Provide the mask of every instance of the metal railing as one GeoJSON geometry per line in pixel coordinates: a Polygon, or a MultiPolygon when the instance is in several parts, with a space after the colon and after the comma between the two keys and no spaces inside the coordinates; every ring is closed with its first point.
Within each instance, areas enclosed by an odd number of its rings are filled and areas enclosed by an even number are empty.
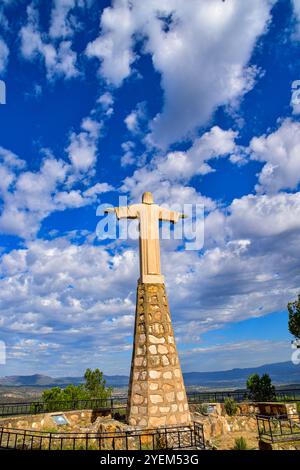
{"type": "Polygon", "coordinates": [[[234,398],[235,401],[240,402],[247,400],[247,390],[239,390],[237,391],[225,391],[203,392],[188,392],[188,399],[189,403],[193,403],[197,404],[204,403],[220,403],[224,402],[225,398],[229,397],[234,398]]]}
{"type": "Polygon", "coordinates": [[[0,416],[4,417],[6,416],[23,415],[47,413],[57,411],[67,411],[87,409],[98,411],[117,411],[126,408],[127,404],[127,397],[116,397],[118,398],[98,399],[91,399],[47,402],[39,401],[32,402],[4,403],[0,404],[0,416]]]}
{"type": "MultiPolygon", "coordinates": [[[[91,409],[95,411],[106,411],[117,412],[127,407],[127,396],[119,396],[106,399],[94,399],[48,402],[39,401],[10,403],[0,403],[0,417],[21,415],[45,413],[56,411],[67,411],[83,409],[91,409]]],[[[197,392],[187,392],[189,404],[214,403],[220,403],[224,402],[225,398],[230,397],[239,402],[247,401],[247,390],[238,390],[234,391],[197,392]]],[[[272,401],[285,402],[294,401],[292,402],[300,401],[300,389],[295,389],[291,390],[282,390],[276,391],[276,395],[272,401]]]]}
{"type": "MultiPolygon", "coordinates": [[[[220,403],[224,402],[225,398],[229,397],[233,398],[237,402],[249,401],[247,390],[235,390],[233,391],[225,391],[203,392],[188,392],[188,398],[189,402],[197,404],[205,402],[207,403],[212,402],[220,403]]],[[[300,401],[300,388],[298,389],[288,389],[276,390],[274,398],[272,401],[283,402],[296,401],[300,401]]]]}
{"type": "Polygon", "coordinates": [[[258,434],[260,439],[269,442],[280,442],[298,439],[300,439],[300,414],[291,414],[293,415],[271,416],[257,416],[257,420],[258,434]]]}
{"type": "Polygon", "coordinates": [[[75,433],[57,432],[49,432],[15,429],[0,427],[0,449],[31,450],[149,450],[172,449],[205,449],[205,444],[203,430],[203,426],[197,422],[190,426],[179,426],[151,429],[140,429],[129,431],[105,432],[98,433],[84,432],[75,433]]]}

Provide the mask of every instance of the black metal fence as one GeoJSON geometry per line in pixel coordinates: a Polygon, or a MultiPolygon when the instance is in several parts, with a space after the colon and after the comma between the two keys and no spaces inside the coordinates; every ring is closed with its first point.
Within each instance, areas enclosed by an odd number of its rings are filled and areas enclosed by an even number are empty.
{"type": "MultiPolygon", "coordinates": [[[[117,413],[125,409],[127,404],[127,396],[122,396],[105,399],[90,399],[82,400],[60,401],[48,403],[42,401],[10,403],[0,403],[0,417],[32,414],[45,413],[55,411],[67,411],[83,409],[91,409],[97,411],[109,411],[117,413]]],[[[224,402],[225,398],[230,397],[234,398],[238,402],[242,402],[248,399],[246,390],[238,390],[236,391],[195,392],[188,392],[188,400],[190,404],[213,403],[220,403],[224,402]]],[[[273,401],[283,402],[296,401],[300,401],[300,389],[293,389],[291,390],[277,390],[273,401]]]]}
{"type": "Polygon", "coordinates": [[[224,402],[225,398],[231,397],[235,399],[235,401],[240,402],[247,400],[247,390],[239,390],[237,391],[225,391],[203,392],[188,392],[188,399],[189,403],[199,404],[202,403],[220,403],[224,402]]]}
{"type": "Polygon", "coordinates": [[[14,403],[0,403],[0,417],[10,416],[19,415],[38,414],[59,411],[67,411],[89,409],[97,411],[119,411],[126,408],[127,404],[127,397],[116,397],[118,398],[100,399],[89,399],[79,400],[47,402],[38,401],[34,402],[14,403]]]}
{"type": "MultiPolygon", "coordinates": [[[[220,403],[224,402],[225,398],[229,397],[233,398],[237,402],[241,402],[249,400],[247,390],[236,390],[232,391],[225,391],[203,392],[188,392],[188,402],[197,404],[202,403],[220,403]]],[[[272,401],[283,402],[296,401],[300,401],[300,388],[298,389],[288,389],[276,390],[274,398],[272,401]]]]}
{"type": "Polygon", "coordinates": [[[257,420],[258,434],[260,439],[269,442],[282,442],[291,440],[300,439],[300,414],[291,414],[293,415],[271,416],[257,416],[257,420]]]}
{"type": "Polygon", "coordinates": [[[85,433],[47,432],[28,430],[23,430],[0,427],[0,449],[33,450],[149,450],[172,449],[205,449],[205,444],[202,424],[195,423],[191,426],[179,426],[151,429],[141,429],[129,431],[108,432],[96,433],[85,433]]]}

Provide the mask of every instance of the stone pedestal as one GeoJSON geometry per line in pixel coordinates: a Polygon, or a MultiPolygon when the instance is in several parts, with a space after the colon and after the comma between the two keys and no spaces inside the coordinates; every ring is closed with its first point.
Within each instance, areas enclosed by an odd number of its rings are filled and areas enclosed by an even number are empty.
{"type": "Polygon", "coordinates": [[[128,401],[127,416],[127,422],[131,425],[152,428],[164,426],[190,425],[191,419],[183,380],[177,352],[165,288],[164,284],[152,284],[139,282],[137,290],[136,316],[128,401]]]}

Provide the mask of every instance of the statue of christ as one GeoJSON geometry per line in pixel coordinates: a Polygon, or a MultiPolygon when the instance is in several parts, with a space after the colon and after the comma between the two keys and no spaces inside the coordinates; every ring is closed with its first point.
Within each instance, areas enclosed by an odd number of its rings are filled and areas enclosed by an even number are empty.
{"type": "Polygon", "coordinates": [[[122,207],[110,208],[105,210],[106,213],[115,212],[118,219],[122,218],[139,219],[140,277],[140,282],[145,283],[163,283],[165,278],[161,275],[160,260],[159,227],[159,221],[167,221],[175,223],[181,218],[185,218],[184,214],[161,207],[154,203],[153,197],[151,192],[145,192],[142,197],[142,203],[122,207]]]}

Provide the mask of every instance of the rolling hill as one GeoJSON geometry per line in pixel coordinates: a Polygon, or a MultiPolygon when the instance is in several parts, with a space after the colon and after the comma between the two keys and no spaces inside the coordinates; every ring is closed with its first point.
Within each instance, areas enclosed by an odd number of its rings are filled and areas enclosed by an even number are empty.
{"type": "MultiPolygon", "coordinates": [[[[245,387],[246,380],[249,375],[253,373],[263,374],[267,373],[271,376],[272,380],[275,385],[300,384],[300,367],[290,362],[284,362],[280,363],[268,364],[257,367],[246,368],[242,369],[238,368],[223,371],[205,372],[195,372],[183,373],[186,386],[196,386],[208,388],[241,388],[245,387]]],[[[54,378],[46,375],[38,374],[25,376],[20,375],[0,377],[0,386],[20,387],[31,386],[44,388],[56,386],[65,386],[71,383],[76,385],[83,382],[83,377],[62,377],[54,378]]],[[[116,387],[127,387],[129,378],[125,375],[114,375],[112,376],[104,376],[108,385],[116,387]]]]}

